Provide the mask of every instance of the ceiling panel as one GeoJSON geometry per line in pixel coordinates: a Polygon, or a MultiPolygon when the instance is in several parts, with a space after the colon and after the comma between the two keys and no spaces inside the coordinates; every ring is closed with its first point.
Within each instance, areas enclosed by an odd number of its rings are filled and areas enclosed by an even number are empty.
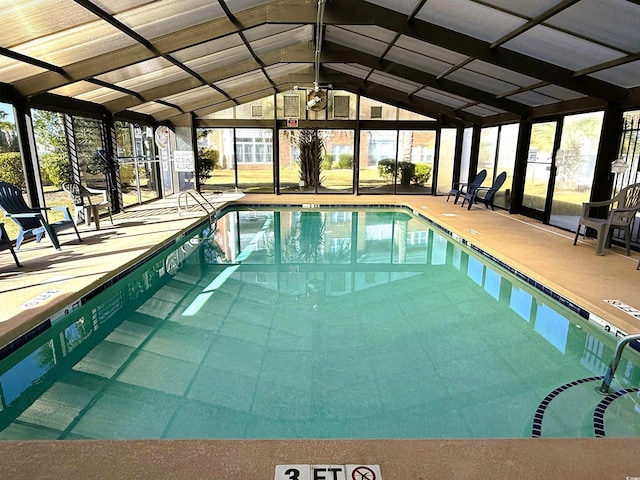
{"type": "Polygon", "coordinates": [[[117,82],[118,86],[138,92],[142,92],[149,89],[163,86],[169,83],[185,79],[190,77],[188,73],[176,66],[172,65],[168,67],[142,75],[117,82]]]}
{"type": "Polygon", "coordinates": [[[207,42],[173,52],[171,53],[172,57],[182,62],[187,62],[220,52],[224,52],[230,49],[233,49],[239,46],[244,46],[244,43],[240,35],[235,34],[226,36],[207,42]]]}
{"type": "Polygon", "coordinates": [[[210,86],[203,86],[184,91],[174,95],[170,95],[161,99],[167,102],[173,104],[181,106],[183,104],[187,103],[201,100],[206,97],[210,95],[213,90],[210,86]]]}
{"type": "Polygon", "coordinates": [[[385,59],[401,65],[405,65],[421,71],[429,73],[433,75],[437,75],[447,70],[452,67],[452,65],[433,58],[400,48],[394,47],[385,55],[385,59]]]}
{"type": "Polygon", "coordinates": [[[511,91],[515,89],[517,85],[503,81],[499,79],[480,74],[471,70],[465,68],[461,68],[454,71],[445,77],[448,79],[459,83],[495,94],[499,94],[511,91]]]}
{"type": "Polygon", "coordinates": [[[627,88],[640,87],[640,61],[636,61],[630,63],[611,68],[591,74],[589,76],[627,88]]]}
{"type": "Polygon", "coordinates": [[[512,71],[508,69],[479,60],[476,60],[465,65],[465,69],[470,70],[488,77],[501,80],[508,83],[522,87],[535,84],[540,82],[540,80],[535,78],[512,71]]]}
{"type": "Polygon", "coordinates": [[[133,39],[105,22],[92,22],[83,25],[32,40],[16,46],[11,50],[58,66],[64,66],[97,56],[135,44],[133,39]]]}
{"type": "Polygon", "coordinates": [[[243,10],[254,7],[269,3],[269,0],[226,0],[226,4],[232,13],[237,13],[243,10]]]}
{"type": "Polygon", "coordinates": [[[101,104],[124,97],[126,94],[110,88],[102,87],[96,85],[89,82],[77,82],[73,84],[53,90],[52,93],[65,96],[72,97],[77,99],[101,104]]]}
{"type": "Polygon", "coordinates": [[[160,0],[153,3],[129,10],[115,16],[118,20],[144,37],[149,40],[164,35],[214,19],[226,17],[223,9],[216,1],[206,0],[182,0],[178,2],[174,0],[160,0]]]}
{"type": "Polygon", "coordinates": [[[2,11],[2,27],[0,31],[0,45],[6,48],[13,48],[18,45],[29,42],[35,39],[42,38],[98,20],[95,15],[71,0],[31,0],[27,1],[4,1],[0,4],[2,11]],[[51,12],[57,13],[53,16],[51,12]]]}
{"type": "Polygon", "coordinates": [[[504,47],[548,62],[553,64],[573,70],[577,70],[609,61],[623,56],[620,52],[583,39],[542,25],[538,25],[504,44],[504,47]]]}
{"type": "Polygon", "coordinates": [[[367,37],[345,29],[331,26],[327,26],[325,40],[358,50],[379,57],[383,54],[387,47],[387,43],[367,37]]]}
{"type": "MultiPolygon", "coordinates": [[[[168,108],[167,106],[157,102],[148,102],[128,109],[132,111],[141,114],[153,116],[161,112],[166,112],[168,108]]],[[[181,112],[177,109],[173,109],[173,115],[177,115],[181,112]]]]}
{"type": "Polygon", "coordinates": [[[414,10],[423,0],[370,0],[370,4],[371,3],[393,10],[398,11],[406,15],[411,14],[414,10]]]}
{"type": "Polygon", "coordinates": [[[414,94],[414,95],[421,98],[445,105],[454,108],[460,108],[469,103],[470,103],[470,100],[465,98],[434,89],[430,88],[424,88],[414,94]]]}
{"type": "Polygon", "coordinates": [[[38,75],[47,71],[46,69],[4,57],[0,57],[0,78],[2,82],[10,83],[38,75]]]}
{"type": "Polygon", "coordinates": [[[497,109],[492,108],[486,105],[472,105],[474,106],[467,107],[462,109],[463,112],[482,117],[487,117],[498,114],[504,112],[497,109]]]}
{"type": "Polygon", "coordinates": [[[322,66],[360,79],[365,79],[371,70],[361,65],[353,64],[347,64],[327,63],[322,66]]]}
{"type": "Polygon", "coordinates": [[[262,89],[270,85],[261,70],[258,70],[237,76],[215,83],[216,87],[232,95],[236,92],[242,91],[253,85],[257,89],[262,89]]]}
{"type": "Polygon", "coordinates": [[[526,22],[521,18],[469,0],[428,0],[418,14],[417,18],[429,22],[438,24],[442,26],[487,42],[492,42],[526,22]]]}
{"type": "Polygon", "coordinates": [[[512,13],[520,15],[527,18],[533,18],[541,14],[549,9],[559,3],[559,0],[490,0],[485,0],[484,3],[512,13]]]}
{"type": "Polygon", "coordinates": [[[452,50],[446,49],[439,46],[404,35],[401,35],[395,45],[397,47],[402,48],[413,52],[422,54],[443,62],[454,65],[469,57],[452,50]]]}
{"type": "Polygon", "coordinates": [[[213,53],[214,54],[204,55],[193,60],[184,62],[186,66],[201,74],[202,74],[233,65],[249,60],[253,58],[250,52],[246,46],[243,43],[242,45],[213,53]]]}
{"type": "Polygon", "coordinates": [[[135,79],[142,78],[146,75],[153,75],[157,72],[161,72],[162,70],[173,66],[167,59],[157,57],[147,61],[141,62],[94,77],[104,82],[115,83],[122,82],[131,79],[135,79]]]}
{"type": "Polygon", "coordinates": [[[268,53],[272,51],[289,47],[297,44],[306,42],[311,34],[310,27],[299,27],[301,28],[287,29],[275,34],[267,36],[251,41],[251,47],[258,56],[268,53]]]}
{"type": "Polygon", "coordinates": [[[106,12],[112,15],[124,12],[124,11],[139,7],[156,2],[158,0],[91,0],[94,4],[106,12]]]}
{"type": "Polygon", "coordinates": [[[362,36],[377,40],[382,41],[386,43],[392,42],[395,37],[397,33],[388,29],[384,28],[374,25],[351,25],[339,27],[349,32],[355,33],[362,36]]]}
{"type": "Polygon", "coordinates": [[[605,45],[628,52],[636,52],[640,50],[640,28],[638,28],[638,5],[626,0],[583,0],[551,18],[545,23],[565,30],[578,35],[601,42],[605,45]]]}
{"type": "Polygon", "coordinates": [[[573,100],[586,97],[584,95],[574,91],[554,85],[547,85],[542,87],[536,88],[534,91],[553,98],[565,101],[573,100]]]}
{"type": "Polygon", "coordinates": [[[535,107],[545,105],[556,103],[559,101],[554,98],[544,95],[535,91],[527,91],[521,93],[515,94],[506,98],[518,102],[523,103],[531,107],[535,107]]]}
{"type": "Polygon", "coordinates": [[[374,71],[367,81],[378,84],[406,93],[411,93],[420,88],[420,84],[403,79],[402,78],[379,71],[374,71]]]}

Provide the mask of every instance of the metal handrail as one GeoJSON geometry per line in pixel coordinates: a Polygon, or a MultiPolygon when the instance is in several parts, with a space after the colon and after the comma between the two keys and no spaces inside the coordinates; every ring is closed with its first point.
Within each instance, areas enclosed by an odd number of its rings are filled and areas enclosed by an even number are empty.
{"type": "Polygon", "coordinates": [[[624,347],[633,341],[640,340],[640,334],[631,334],[623,337],[619,339],[616,345],[611,363],[603,379],[602,385],[598,389],[599,392],[605,395],[609,393],[610,386],[621,358],[624,347]]]}
{"type": "Polygon", "coordinates": [[[216,207],[210,202],[198,191],[194,189],[190,189],[185,191],[180,192],[178,196],[178,215],[182,216],[181,203],[181,199],[184,197],[185,211],[189,211],[189,207],[188,198],[191,197],[209,216],[209,223],[214,231],[217,223],[216,207]],[[205,204],[211,207],[211,213],[205,204]]]}

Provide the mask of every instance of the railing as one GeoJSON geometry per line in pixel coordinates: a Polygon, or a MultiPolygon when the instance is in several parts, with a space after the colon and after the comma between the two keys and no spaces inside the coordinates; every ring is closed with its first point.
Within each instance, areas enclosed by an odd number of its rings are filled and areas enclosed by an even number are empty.
{"type": "Polygon", "coordinates": [[[189,211],[189,198],[191,198],[197,203],[200,208],[209,214],[209,222],[213,231],[215,231],[217,220],[217,211],[215,206],[204,197],[201,193],[194,189],[188,189],[190,190],[183,191],[179,193],[177,202],[178,206],[178,212],[179,216],[182,216],[182,199],[184,199],[184,211],[189,211]],[[210,207],[211,211],[207,208],[210,207]]]}
{"type": "Polygon", "coordinates": [[[621,358],[624,347],[633,341],[640,340],[640,334],[632,334],[619,339],[616,345],[611,363],[603,379],[603,382],[598,391],[603,394],[608,394],[612,381],[621,358]]]}

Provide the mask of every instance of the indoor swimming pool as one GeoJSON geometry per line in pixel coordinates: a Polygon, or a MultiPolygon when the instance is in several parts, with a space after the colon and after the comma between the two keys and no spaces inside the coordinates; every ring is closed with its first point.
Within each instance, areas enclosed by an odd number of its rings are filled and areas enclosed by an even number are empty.
{"type": "Polygon", "coordinates": [[[124,439],[443,438],[640,437],[640,355],[632,348],[626,348],[608,396],[597,392],[617,341],[578,306],[548,295],[528,283],[432,223],[406,209],[325,207],[307,208],[225,208],[214,227],[207,222],[191,230],[99,292],[84,299],[81,306],[54,321],[46,331],[0,362],[0,439],[124,439]]]}

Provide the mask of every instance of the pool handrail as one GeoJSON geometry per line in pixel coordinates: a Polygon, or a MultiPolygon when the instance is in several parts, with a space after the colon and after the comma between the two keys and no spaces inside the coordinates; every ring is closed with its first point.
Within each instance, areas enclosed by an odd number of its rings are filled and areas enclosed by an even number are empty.
{"type": "Polygon", "coordinates": [[[185,211],[189,210],[188,198],[191,197],[209,216],[209,220],[212,230],[215,230],[217,219],[217,208],[198,191],[194,189],[189,189],[179,193],[177,202],[178,206],[178,215],[182,217],[181,203],[181,199],[184,198],[185,211]],[[207,207],[211,207],[211,212],[207,207]]]}
{"type": "Polygon", "coordinates": [[[621,358],[624,347],[633,341],[640,341],[640,333],[623,336],[617,341],[612,360],[603,379],[602,383],[598,390],[598,392],[605,395],[609,393],[610,386],[621,358]]]}

